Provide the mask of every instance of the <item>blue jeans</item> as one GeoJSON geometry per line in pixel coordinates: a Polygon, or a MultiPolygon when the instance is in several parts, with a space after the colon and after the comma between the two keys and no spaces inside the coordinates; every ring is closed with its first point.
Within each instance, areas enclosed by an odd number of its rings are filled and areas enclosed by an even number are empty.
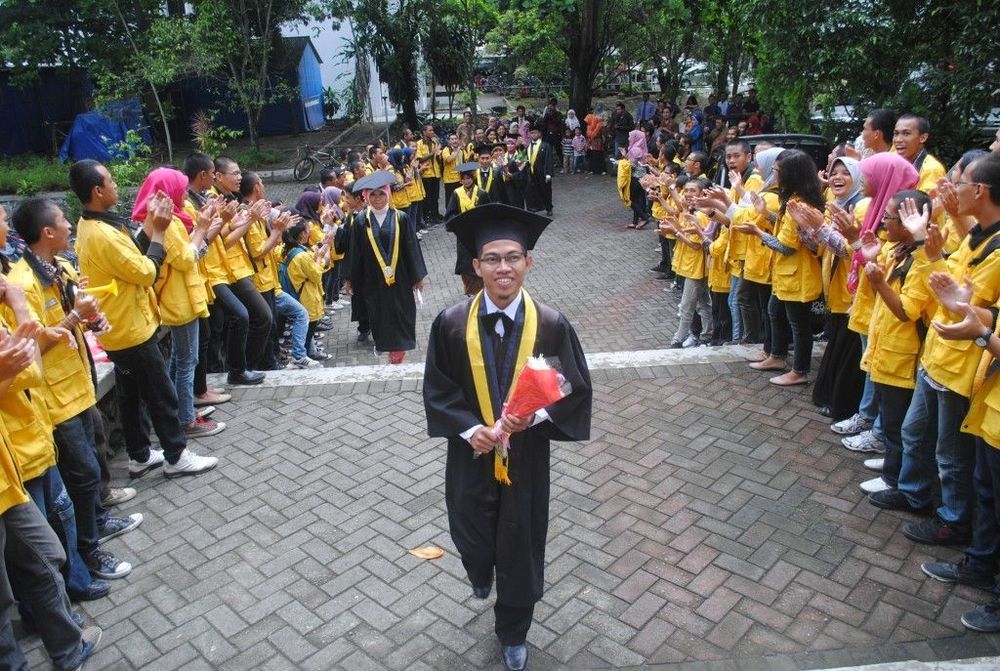
{"type": "Polygon", "coordinates": [[[0,516],[0,546],[4,546],[7,571],[0,573],[0,668],[21,670],[29,668],[14,638],[10,620],[14,598],[11,587],[14,582],[18,585],[21,600],[30,606],[38,632],[56,669],[73,669],[79,665],[82,652],[81,629],[72,619],[70,603],[59,567],[66,557],[57,537],[35,504],[28,502],[10,508],[0,516]]]}
{"type": "MultiPolygon", "coordinates": [[[[862,397],[859,403],[859,414],[870,421],[873,421],[873,427],[872,431],[875,436],[884,441],[884,433],[882,424],[882,420],[879,414],[880,401],[877,388],[870,375],[866,373],[862,397]]],[[[860,335],[862,346],[862,354],[867,348],[868,339],[867,335],[860,335]]]]}
{"type": "Polygon", "coordinates": [[[53,529],[62,541],[66,559],[66,582],[65,589],[70,593],[84,592],[93,580],[87,567],[79,553],[78,546],[75,512],[72,502],[56,467],[52,467],[40,476],[24,483],[25,488],[42,515],[48,519],[53,529]]]}
{"type": "Polygon", "coordinates": [[[1000,450],[977,437],[976,442],[976,462],[974,474],[974,484],[976,495],[976,519],[971,546],[964,552],[969,560],[971,569],[984,575],[995,576],[1000,565],[1000,450]]]}
{"type": "Polygon", "coordinates": [[[739,340],[744,336],[742,319],[737,300],[737,295],[740,279],[738,276],[732,276],[730,290],[727,302],[731,314],[732,324],[732,340],[739,340]]]}
{"type": "Polygon", "coordinates": [[[189,425],[195,420],[194,397],[194,375],[198,363],[199,347],[199,320],[195,319],[184,325],[167,327],[171,334],[172,344],[171,354],[168,364],[168,375],[174,386],[178,401],[177,417],[182,427],[189,425]]]}
{"type": "Polygon", "coordinates": [[[291,356],[296,359],[301,359],[307,357],[306,344],[306,335],[309,323],[308,314],[304,306],[287,293],[282,293],[275,295],[275,309],[276,315],[291,327],[291,356]]]}
{"type": "Polygon", "coordinates": [[[916,387],[902,427],[903,460],[897,489],[905,494],[909,503],[915,507],[926,507],[932,503],[933,488],[935,475],[940,477],[943,504],[936,511],[943,521],[958,524],[970,524],[972,515],[974,450],[972,437],[961,432],[961,426],[969,408],[969,399],[951,391],[936,391],[928,381],[922,368],[917,374],[916,387]]]}
{"type": "Polygon", "coordinates": [[[101,473],[92,414],[89,409],[55,426],[53,434],[58,453],[58,469],[73,504],[76,516],[77,547],[82,555],[88,555],[98,544],[100,521],[108,515],[101,505],[101,473]]]}

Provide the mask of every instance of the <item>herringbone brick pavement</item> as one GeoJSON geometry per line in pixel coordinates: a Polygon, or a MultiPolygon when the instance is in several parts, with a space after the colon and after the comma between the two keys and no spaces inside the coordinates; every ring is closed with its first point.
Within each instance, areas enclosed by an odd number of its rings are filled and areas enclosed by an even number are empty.
{"type": "MultiPolygon", "coordinates": [[[[866,475],[857,456],[842,449],[802,392],[774,388],[743,365],[718,363],[596,370],[592,441],[554,445],[546,589],[529,636],[532,669],[800,669],[906,659],[943,659],[998,654],[997,638],[964,633],[958,616],[989,595],[927,580],[918,569],[921,560],[957,558],[959,552],[913,545],[898,532],[907,516],[871,508],[855,487],[866,475]]],[[[492,633],[492,601],[474,601],[447,530],[443,499],[444,442],[426,439],[418,379],[239,390],[215,415],[230,427],[195,448],[223,459],[218,470],[197,478],[166,481],[157,473],[137,482],[139,497],[122,512],[143,511],[147,519],[139,529],[108,544],[137,568],[106,599],[80,606],[105,632],[104,644],[88,669],[497,669],[499,648],[492,633]],[[406,550],[427,543],[439,544],[447,553],[436,561],[418,560],[406,550]]],[[[587,353],[666,347],[676,323],[676,300],[646,269],[656,261],[653,234],[623,230],[627,215],[613,199],[610,178],[556,178],[556,221],[539,245],[528,285],[536,297],[562,309],[574,324],[587,353]]],[[[433,280],[417,322],[421,348],[435,312],[458,298],[451,237],[438,228],[423,240],[433,280]]],[[[356,346],[342,310],[328,339],[335,365],[375,363],[370,352],[356,346]]],[[[24,638],[33,667],[47,664],[37,638],[24,638]]],[[[299,188],[279,186],[271,192],[289,201],[299,188]]],[[[117,481],[124,477],[124,462],[113,464],[117,481]]]]}

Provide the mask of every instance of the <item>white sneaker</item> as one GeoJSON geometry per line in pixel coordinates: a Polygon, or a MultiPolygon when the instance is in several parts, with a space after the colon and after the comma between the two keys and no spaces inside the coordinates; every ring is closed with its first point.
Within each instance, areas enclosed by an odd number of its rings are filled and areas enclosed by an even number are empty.
{"type": "Polygon", "coordinates": [[[876,437],[873,431],[869,430],[854,436],[845,437],[841,441],[842,445],[849,450],[857,452],[868,452],[881,454],[885,452],[885,445],[880,439],[876,437]]]}
{"type": "Polygon", "coordinates": [[[163,467],[165,477],[170,478],[185,476],[194,476],[213,469],[218,465],[218,458],[214,457],[206,457],[200,456],[189,449],[184,449],[177,462],[174,464],[165,463],[163,467]]]}
{"type": "Polygon", "coordinates": [[[297,369],[302,369],[322,367],[322,364],[312,359],[311,360],[308,356],[301,359],[292,359],[285,368],[290,370],[297,369]]]}
{"type": "Polygon", "coordinates": [[[852,417],[832,424],[830,428],[834,433],[842,435],[855,435],[871,429],[874,421],[870,421],[859,413],[855,413],[852,417]]]}
{"type": "Polygon", "coordinates": [[[861,491],[867,494],[883,491],[890,489],[890,486],[885,482],[881,476],[862,482],[859,486],[861,491]]]}
{"type": "Polygon", "coordinates": [[[863,462],[864,467],[869,470],[880,472],[883,470],[884,458],[873,458],[867,459],[863,462]]]}
{"type": "Polygon", "coordinates": [[[159,449],[150,448],[149,453],[149,458],[144,463],[129,459],[129,474],[131,478],[137,478],[141,477],[150,471],[162,466],[164,462],[164,458],[163,451],[159,449]]]}
{"type": "Polygon", "coordinates": [[[682,346],[685,348],[689,348],[699,346],[700,342],[698,338],[690,334],[683,342],[682,346]]]}
{"type": "Polygon", "coordinates": [[[344,306],[338,302],[334,302],[327,306],[326,306],[328,310],[336,311],[344,309],[344,306]]]}
{"type": "Polygon", "coordinates": [[[337,301],[341,306],[345,307],[349,307],[351,304],[350,298],[343,296],[337,301]]]}

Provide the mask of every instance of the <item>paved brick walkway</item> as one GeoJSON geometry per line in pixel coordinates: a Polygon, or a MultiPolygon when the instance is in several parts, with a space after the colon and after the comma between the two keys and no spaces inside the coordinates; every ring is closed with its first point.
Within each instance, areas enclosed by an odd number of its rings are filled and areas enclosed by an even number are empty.
{"type": "MultiPolygon", "coordinates": [[[[802,392],[774,389],[740,362],[596,369],[593,437],[587,444],[554,444],[546,590],[529,636],[532,669],[799,669],[912,659],[930,660],[999,654],[998,638],[965,633],[957,618],[988,595],[924,579],[918,563],[959,553],[915,546],[898,533],[907,516],[877,511],[862,500],[855,483],[866,477],[859,457],[841,448],[802,392]]],[[[103,647],[88,669],[498,669],[498,645],[492,634],[492,601],[474,601],[447,531],[443,497],[443,441],[425,439],[419,379],[363,381],[241,390],[216,413],[230,428],[198,447],[221,457],[220,469],[201,477],[168,482],[158,474],[139,481],[140,497],[126,509],[147,514],[142,528],[108,544],[137,567],[107,598],[81,608],[106,631],[103,647]],[[445,548],[444,558],[427,562],[408,555],[407,549],[428,543],[445,548]]],[[[624,231],[625,214],[612,199],[610,179],[557,178],[557,221],[538,249],[538,266],[529,281],[536,297],[562,307],[576,326],[588,353],[665,347],[675,322],[676,301],[645,269],[655,261],[652,233],[624,231]]],[[[418,329],[423,335],[438,308],[458,297],[460,282],[449,274],[452,243],[441,230],[424,239],[434,283],[418,329]]],[[[344,315],[331,335],[338,364],[376,363],[353,345],[344,315]]],[[[30,639],[32,665],[45,666],[36,638],[30,639]]]]}

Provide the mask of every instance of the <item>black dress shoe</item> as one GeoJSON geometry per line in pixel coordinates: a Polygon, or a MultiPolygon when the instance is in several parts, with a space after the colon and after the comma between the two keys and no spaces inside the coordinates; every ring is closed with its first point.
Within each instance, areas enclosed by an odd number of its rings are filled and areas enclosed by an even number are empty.
{"type": "Polygon", "coordinates": [[[527,649],[525,644],[520,645],[506,646],[502,646],[502,661],[505,668],[509,671],[524,671],[527,667],[527,649]]]}
{"type": "Polygon", "coordinates": [[[104,580],[95,579],[91,581],[90,585],[85,589],[80,591],[74,590],[68,590],[68,595],[71,601],[91,601],[100,599],[105,597],[110,593],[111,587],[110,583],[104,580]]]}
{"type": "Polygon", "coordinates": [[[366,332],[362,332],[364,333],[359,333],[357,337],[357,342],[360,343],[366,343],[368,340],[369,334],[366,332]]]}
{"type": "Polygon", "coordinates": [[[818,411],[822,416],[827,417],[832,417],[832,409],[828,406],[821,406],[818,411]]]}
{"type": "Polygon", "coordinates": [[[473,585],[473,596],[478,599],[487,599],[491,593],[492,583],[485,586],[478,587],[473,585]]]}
{"type": "Polygon", "coordinates": [[[240,373],[229,372],[227,379],[228,385],[254,385],[262,383],[265,378],[265,372],[247,370],[240,373]]]}

